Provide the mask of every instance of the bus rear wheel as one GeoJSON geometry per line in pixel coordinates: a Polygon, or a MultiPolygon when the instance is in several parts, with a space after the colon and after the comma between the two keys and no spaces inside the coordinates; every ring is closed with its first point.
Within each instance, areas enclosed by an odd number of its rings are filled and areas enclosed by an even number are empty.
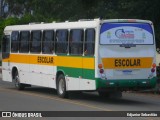
{"type": "Polygon", "coordinates": [[[68,98],[68,92],[66,90],[66,84],[64,74],[63,76],[62,74],[58,76],[57,83],[57,93],[59,97],[64,98],[68,98]]]}
{"type": "Polygon", "coordinates": [[[21,83],[20,84],[20,80],[19,76],[18,71],[16,71],[13,79],[14,84],[16,89],[21,90],[22,90],[26,87],[21,83]]]}
{"type": "Polygon", "coordinates": [[[110,93],[109,92],[99,91],[98,92],[99,96],[102,97],[108,97],[106,98],[110,97],[110,93]]]}
{"type": "Polygon", "coordinates": [[[122,98],[122,92],[120,91],[112,91],[108,92],[102,91],[98,91],[100,97],[101,95],[101,97],[114,98],[118,99],[122,98]]]}

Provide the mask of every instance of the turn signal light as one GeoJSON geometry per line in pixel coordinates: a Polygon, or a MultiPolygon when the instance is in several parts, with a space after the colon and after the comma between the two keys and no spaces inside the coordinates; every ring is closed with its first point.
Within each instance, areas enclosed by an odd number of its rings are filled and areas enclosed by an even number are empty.
{"type": "Polygon", "coordinates": [[[152,67],[155,68],[156,66],[155,62],[154,64],[153,62],[152,67]]]}
{"type": "Polygon", "coordinates": [[[103,65],[102,67],[102,64],[98,64],[98,68],[101,69],[102,69],[103,65]]]}

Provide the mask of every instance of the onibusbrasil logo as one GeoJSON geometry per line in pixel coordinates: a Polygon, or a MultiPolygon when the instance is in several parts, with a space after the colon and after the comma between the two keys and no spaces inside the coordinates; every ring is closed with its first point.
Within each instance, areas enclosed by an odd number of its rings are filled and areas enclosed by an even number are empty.
{"type": "Polygon", "coordinates": [[[2,116],[0,117],[23,117],[21,118],[26,117],[42,117],[42,114],[39,112],[2,112],[2,116]]]}

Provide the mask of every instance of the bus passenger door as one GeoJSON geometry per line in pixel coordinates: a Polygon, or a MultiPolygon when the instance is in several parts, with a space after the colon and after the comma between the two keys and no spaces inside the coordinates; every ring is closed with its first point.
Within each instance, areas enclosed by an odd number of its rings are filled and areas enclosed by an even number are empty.
{"type": "Polygon", "coordinates": [[[94,59],[95,61],[94,57],[83,57],[82,62],[83,66],[82,64],[83,70],[83,77],[81,78],[84,78],[80,80],[80,90],[95,90],[96,88],[95,84],[96,85],[94,78],[95,78],[94,75],[95,77],[94,64],[95,64],[94,59]]]}
{"type": "Polygon", "coordinates": [[[10,58],[9,60],[10,54],[10,35],[6,35],[3,37],[2,44],[2,80],[6,81],[10,81],[11,82],[12,81],[10,71],[10,58]]]}
{"type": "Polygon", "coordinates": [[[94,55],[95,47],[95,29],[93,28],[89,28],[91,29],[86,29],[85,32],[85,38],[84,49],[84,53],[83,53],[84,55],[82,59],[83,76],[83,78],[84,79],[80,80],[80,89],[83,90],[94,90],[96,89],[95,76],[95,59],[94,55]]]}

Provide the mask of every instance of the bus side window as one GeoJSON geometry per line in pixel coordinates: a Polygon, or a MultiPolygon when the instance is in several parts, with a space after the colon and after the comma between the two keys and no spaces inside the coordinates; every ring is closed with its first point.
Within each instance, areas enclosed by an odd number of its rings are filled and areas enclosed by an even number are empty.
{"type": "Polygon", "coordinates": [[[57,30],[56,33],[56,53],[59,54],[67,54],[68,52],[68,30],[57,30]]]}
{"type": "Polygon", "coordinates": [[[70,32],[69,44],[70,46],[70,54],[73,55],[82,55],[83,51],[83,37],[84,39],[83,35],[84,37],[84,33],[83,29],[72,29],[70,32]]]}
{"type": "Polygon", "coordinates": [[[6,35],[3,37],[2,44],[2,57],[3,59],[8,58],[9,58],[10,48],[10,35],[6,35]]]}
{"type": "Polygon", "coordinates": [[[86,29],[85,34],[85,45],[84,54],[87,56],[93,56],[94,55],[95,45],[95,29],[86,29]]]}
{"type": "Polygon", "coordinates": [[[42,48],[42,52],[45,54],[53,54],[54,48],[54,31],[52,30],[47,30],[43,31],[43,39],[42,48]]]}
{"type": "Polygon", "coordinates": [[[25,53],[29,52],[29,46],[30,32],[28,31],[21,31],[20,34],[20,42],[19,51],[23,53],[25,53]]]}
{"type": "Polygon", "coordinates": [[[31,41],[30,52],[35,53],[40,53],[41,51],[41,31],[39,30],[35,31],[32,31],[31,34],[31,41]]]}
{"type": "Polygon", "coordinates": [[[19,32],[17,31],[13,31],[11,35],[11,52],[18,52],[19,48],[19,32]]]}

